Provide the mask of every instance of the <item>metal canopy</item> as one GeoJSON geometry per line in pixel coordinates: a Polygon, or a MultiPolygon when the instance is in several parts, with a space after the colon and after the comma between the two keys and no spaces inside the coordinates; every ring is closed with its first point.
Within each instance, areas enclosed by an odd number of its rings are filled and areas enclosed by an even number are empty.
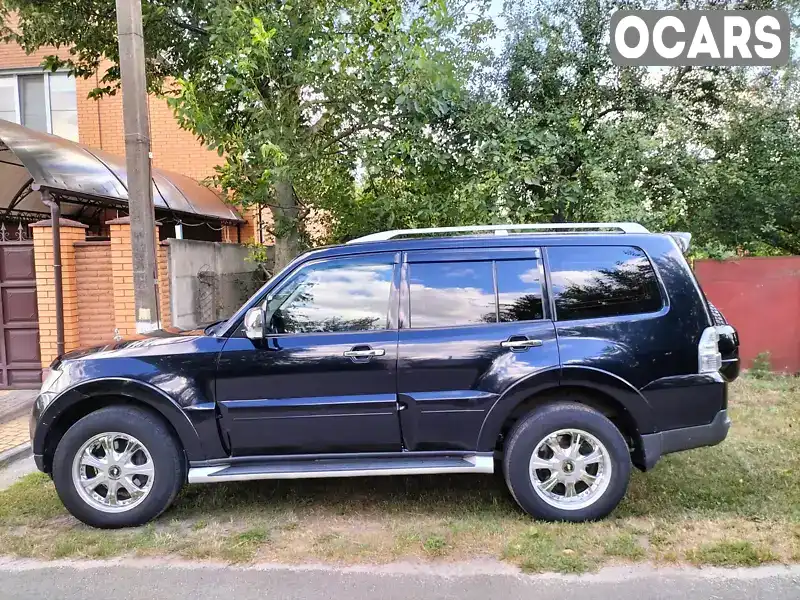
{"type": "MultiPolygon", "coordinates": [[[[43,203],[39,190],[46,190],[67,203],[61,208],[64,217],[79,216],[81,204],[93,204],[119,208],[126,208],[128,201],[125,159],[62,138],[37,131],[0,119],[0,215],[49,215],[50,209],[43,203]]],[[[156,209],[208,220],[242,223],[241,217],[212,190],[185,176],[153,168],[152,172],[154,205],[156,209]]]]}

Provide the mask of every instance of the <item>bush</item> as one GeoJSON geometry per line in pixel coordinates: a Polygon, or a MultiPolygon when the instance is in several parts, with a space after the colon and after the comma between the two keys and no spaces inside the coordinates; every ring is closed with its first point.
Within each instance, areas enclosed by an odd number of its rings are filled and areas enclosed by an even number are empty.
{"type": "Polygon", "coordinates": [[[766,378],[772,374],[771,355],[767,350],[759,353],[753,360],[749,373],[753,377],[760,379],[766,378]]]}

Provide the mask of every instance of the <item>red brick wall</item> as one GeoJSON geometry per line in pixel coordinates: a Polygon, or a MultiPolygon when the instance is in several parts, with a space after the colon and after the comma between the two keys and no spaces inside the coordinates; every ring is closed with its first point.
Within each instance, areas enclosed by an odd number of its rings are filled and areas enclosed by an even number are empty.
{"type": "MultiPolygon", "coordinates": [[[[179,127],[165,99],[151,96],[149,100],[151,139],[151,148],[154,166],[183,174],[201,181],[214,174],[214,167],[225,162],[216,152],[208,150],[189,132],[179,127]]],[[[99,79],[109,64],[101,64],[99,71],[100,76],[76,80],[79,139],[80,143],[120,156],[125,156],[124,136],[122,114],[122,93],[99,100],[88,99],[88,93],[99,85],[99,79]]],[[[18,46],[11,44],[0,44],[0,70],[39,66],[46,55],[55,53],[68,57],[67,50],[42,49],[29,56],[18,46]]],[[[256,237],[252,222],[242,230],[242,242],[253,241],[256,237]]],[[[236,241],[235,227],[229,234],[230,241],[236,241]]],[[[269,211],[264,210],[264,216],[269,219],[269,211]]]]}
{"type": "MultiPolygon", "coordinates": [[[[199,180],[209,177],[214,174],[214,166],[221,164],[222,160],[216,153],[205,148],[191,133],[180,128],[172,111],[164,99],[151,96],[149,102],[151,138],[151,149],[153,156],[153,166],[177,172],[199,180]]],[[[87,94],[98,85],[96,78],[80,80],[76,84],[78,103],[80,143],[121,156],[125,155],[123,122],[122,117],[122,93],[99,100],[88,99],[87,94]]],[[[105,67],[101,65],[101,72],[105,67]]]]}
{"type": "Polygon", "coordinates": [[[113,296],[113,287],[111,265],[111,242],[76,242],[75,247],[75,255],[78,303],[79,345],[84,347],[113,342],[114,330],[114,304],[110,300],[113,296]]]}
{"type": "Polygon", "coordinates": [[[157,248],[157,270],[158,276],[159,306],[161,325],[164,328],[172,326],[171,316],[169,266],[169,242],[160,242],[157,248]]]}
{"type": "Polygon", "coordinates": [[[749,368],[755,356],[762,352],[770,352],[772,370],[795,373],[800,371],[800,256],[786,257],[756,257],[722,261],[706,260],[695,261],[694,269],[698,279],[709,300],[721,310],[729,322],[738,330],[740,337],[740,354],[743,368],[749,368]]]}
{"type": "MultiPolygon", "coordinates": [[[[164,99],[150,97],[151,141],[154,166],[178,172],[200,180],[213,175],[215,166],[223,161],[216,153],[208,150],[189,132],[182,130],[178,125],[171,110],[164,99]]],[[[99,85],[99,78],[95,76],[88,79],[77,79],[76,90],[78,113],[79,142],[121,156],[125,155],[122,116],[122,94],[118,93],[114,96],[97,101],[88,98],[87,93],[99,85]]],[[[0,70],[39,67],[45,56],[55,53],[67,57],[69,51],[45,48],[28,55],[16,44],[0,44],[0,70]]],[[[101,77],[107,65],[100,65],[101,77]]],[[[11,26],[16,24],[12,17],[11,26]]]]}

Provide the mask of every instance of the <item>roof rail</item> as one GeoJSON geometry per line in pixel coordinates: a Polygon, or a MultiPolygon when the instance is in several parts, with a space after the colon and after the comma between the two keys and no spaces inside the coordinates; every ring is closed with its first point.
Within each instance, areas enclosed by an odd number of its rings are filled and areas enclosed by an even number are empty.
{"type": "Polygon", "coordinates": [[[457,227],[445,227],[410,229],[391,230],[371,234],[351,240],[347,243],[356,243],[378,241],[384,241],[400,237],[411,237],[429,234],[468,233],[492,232],[496,235],[507,235],[514,231],[538,231],[536,232],[583,230],[579,233],[589,233],[599,231],[609,233],[650,233],[647,229],[639,223],[565,223],[543,224],[520,224],[488,225],[457,227]]]}

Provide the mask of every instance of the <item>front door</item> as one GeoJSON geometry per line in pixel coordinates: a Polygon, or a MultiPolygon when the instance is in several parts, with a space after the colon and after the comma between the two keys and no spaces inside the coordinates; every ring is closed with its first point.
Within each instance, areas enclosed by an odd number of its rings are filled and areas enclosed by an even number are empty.
{"type": "Polygon", "coordinates": [[[393,253],[374,254],[312,261],[300,267],[264,299],[269,331],[263,341],[252,341],[240,333],[230,338],[221,352],[218,370],[217,397],[233,455],[292,454],[381,451],[400,451],[401,443],[396,397],[397,320],[399,261],[393,253]]]}
{"type": "Polygon", "coordinates": [[[543,298],[543,269],[538,248],[511,248],[492,250],[465,250],[417,253],[407,252],[403,266],[398,364],[398,397],[404,443],[409,450],[476,450],[481,427],[491,407],[509,386],[529,376],[546,373],[557,380],[559,371],[559,354],[554,325],[543,298]]]}

